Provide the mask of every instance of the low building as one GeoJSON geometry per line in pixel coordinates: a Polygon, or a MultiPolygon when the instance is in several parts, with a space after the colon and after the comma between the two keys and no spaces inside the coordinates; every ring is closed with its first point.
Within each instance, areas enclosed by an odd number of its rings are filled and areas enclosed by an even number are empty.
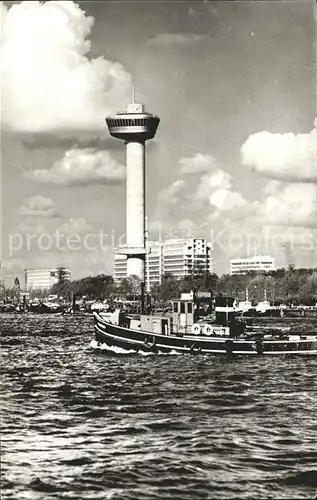
{"type": "Polygon", "coordinates": [[[263,256],[259,255],[255,256],[243,258],[230,259],[230,275],[239,274],[243,274],[249,271],[263,271],[267,272],[275,269],[274,257],[269,256],[263,256]]]}
{"type": "Polygon", "coordinates": [[[40,290],[49,289],[58,282],[62,280],[71,280],[71,273],[69,269],[65,267],[54,267],[56,268],[40,269],[25,269],[25,290],[40,290]]]}

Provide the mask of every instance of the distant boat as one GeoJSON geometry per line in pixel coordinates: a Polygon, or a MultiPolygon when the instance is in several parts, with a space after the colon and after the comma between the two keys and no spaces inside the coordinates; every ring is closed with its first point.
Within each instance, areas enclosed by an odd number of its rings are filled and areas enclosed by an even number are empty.
{"type": "Polygon", "coordinates": [[[104,315],[94,311],[95,325],[95,337],[96,345],[113,352],[119,349],[129,353],[133,352],[150,353],[231,355],[267,355],[302,354],[317,355],[317,335],[294,335],[287,332],[281,332],[271,333],[255,331],[247,331],[242,322],[236,319],[236,314],[234,310],[234,299],[227,297],[216,297],[214,312],[212,308],[212,297],[205,294],[183,294],[182,299],[172,300],[172,311],[171,315],[142,314],[137,318],[132,318],[117,310],[113,313],[104,315]],[[215,313],[215,323],[211,319],[215,313]]]}
{"type": "Polygon", "coordinates": [[[63,311],[63,307],[60,304],[56,303],[47,303],[33,302],[35,303],[30,303],[28,307],[28,311],[31,312],[40,314],[51,313],[59,313],[63,311]]]}

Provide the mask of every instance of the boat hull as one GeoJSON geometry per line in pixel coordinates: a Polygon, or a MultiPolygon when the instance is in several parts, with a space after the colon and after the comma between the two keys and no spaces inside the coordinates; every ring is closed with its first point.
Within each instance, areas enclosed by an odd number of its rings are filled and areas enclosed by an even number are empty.
{"type": "Polygon", "coordinates": [[[237,339],[217,336],[215,337],[188,335],[165,335],[138,330],[133,329],[113,324],[94,313],[95,321],[95,339],[99,345],[104,345],[105,348],[119,348],[130,352],[184,354],[232,355],[282,355],[286,354],[317,355],[317,340],[301,340],[297,341],[283,340],[259,340],[237,339]]]}

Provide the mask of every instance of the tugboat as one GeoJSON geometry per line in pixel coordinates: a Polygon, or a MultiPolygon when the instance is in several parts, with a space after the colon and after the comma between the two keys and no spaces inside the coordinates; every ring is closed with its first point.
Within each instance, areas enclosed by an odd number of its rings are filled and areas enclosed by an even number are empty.
{"type": "Polygon", "coordinates": [[[94,312],[96,345],[112,351],[116,348],[123,349],[128,352],[183,354],[224,355],[234,356],[239,355],[284,355],[288,354],[317,355],[317,335],[296,335],[283,333],[261,333],[247,330],[243,322],[236,317],[233,298],[220,296],[213,299],[211,292],[193,292],[186,294],[182,294],[181,298],[172,301],[172,313],[163,315],[149,314],[141,314],[139,318],[135,319],[117,310],[105,317],[101,316],[98,312],[94,312]]]}

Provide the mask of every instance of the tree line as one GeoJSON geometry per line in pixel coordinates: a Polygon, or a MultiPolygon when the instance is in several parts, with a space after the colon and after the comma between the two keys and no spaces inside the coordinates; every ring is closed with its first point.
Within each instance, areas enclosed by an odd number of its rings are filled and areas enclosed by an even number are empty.
{"type": "MultiPolygon", "coordinates": [[[[161,284],[153,287],[150,293],[154,301],[168,301],[173,298],[178,298],[182,292],[188,292],[194,289],[198,291],[211,291],[215,294],[221,294],[235,298],[239,301],[245,300],[247,295],[249,300],[255,303],[266,299],[276,306],[282,303],[297,305],[315,305],[317,301],[317,269],[296,268],[292,265],[287,268],[281,268],[274,271],[264,272],[248,272],[242,275],[231,275],[225,274],[221,276],[211,273],[198,270],[188,276],[178,279],[169,273],[162,277],[161,284]]],[[[139,300],[141,288],[140,281],[137,276],[131,276],[116,284],[112,276],[101,274],[96,276],[90,276],[76,280],[68,280],[61,275],[59,281],[49,291],[33,290],[31,296],[42,298],[50,294],[54,294],[70,302],[74,296],[78,298],[85,296],[87,300],[111,300],[118,299],[139,300]]],[[[14,295],[16,287],[6,291],[7,298],[14,295]]]]}
{"type": "MultiPolygon", "coordinates": [[[[215,294],[221,294],[234,297],[241,302],[248,296],[249,300],[255,303],[265,299],[276,305],[281,303],[313,305],[317,304],[317,269],[295,268],[291,265],[287,269],[283,268],[267,272],[248,272],[242,275],[231,275],[225,274],[220,277],[216,274],[207,272],[197,272],[179,279],[169,273],[162,277],[161,284],[152,288],[151,293],[154,300],[167,301],[173,298],[178,298],[182,292],[188,292],[194,289],[198,291],[206,291],[210,290],[215,294]]],[[[119,298],[138,299],[141,291],[140,281],[137,276],[132,276],[122,280],[119,284],[115,283],[112,276],[102,275],[87,277],[79,280],[69,281],[61,281],[52,288],[51,293],[68,297],[73,293],[79,296],[85,296],[89,299],[97,299],[101,300],[119,298]]]]}

